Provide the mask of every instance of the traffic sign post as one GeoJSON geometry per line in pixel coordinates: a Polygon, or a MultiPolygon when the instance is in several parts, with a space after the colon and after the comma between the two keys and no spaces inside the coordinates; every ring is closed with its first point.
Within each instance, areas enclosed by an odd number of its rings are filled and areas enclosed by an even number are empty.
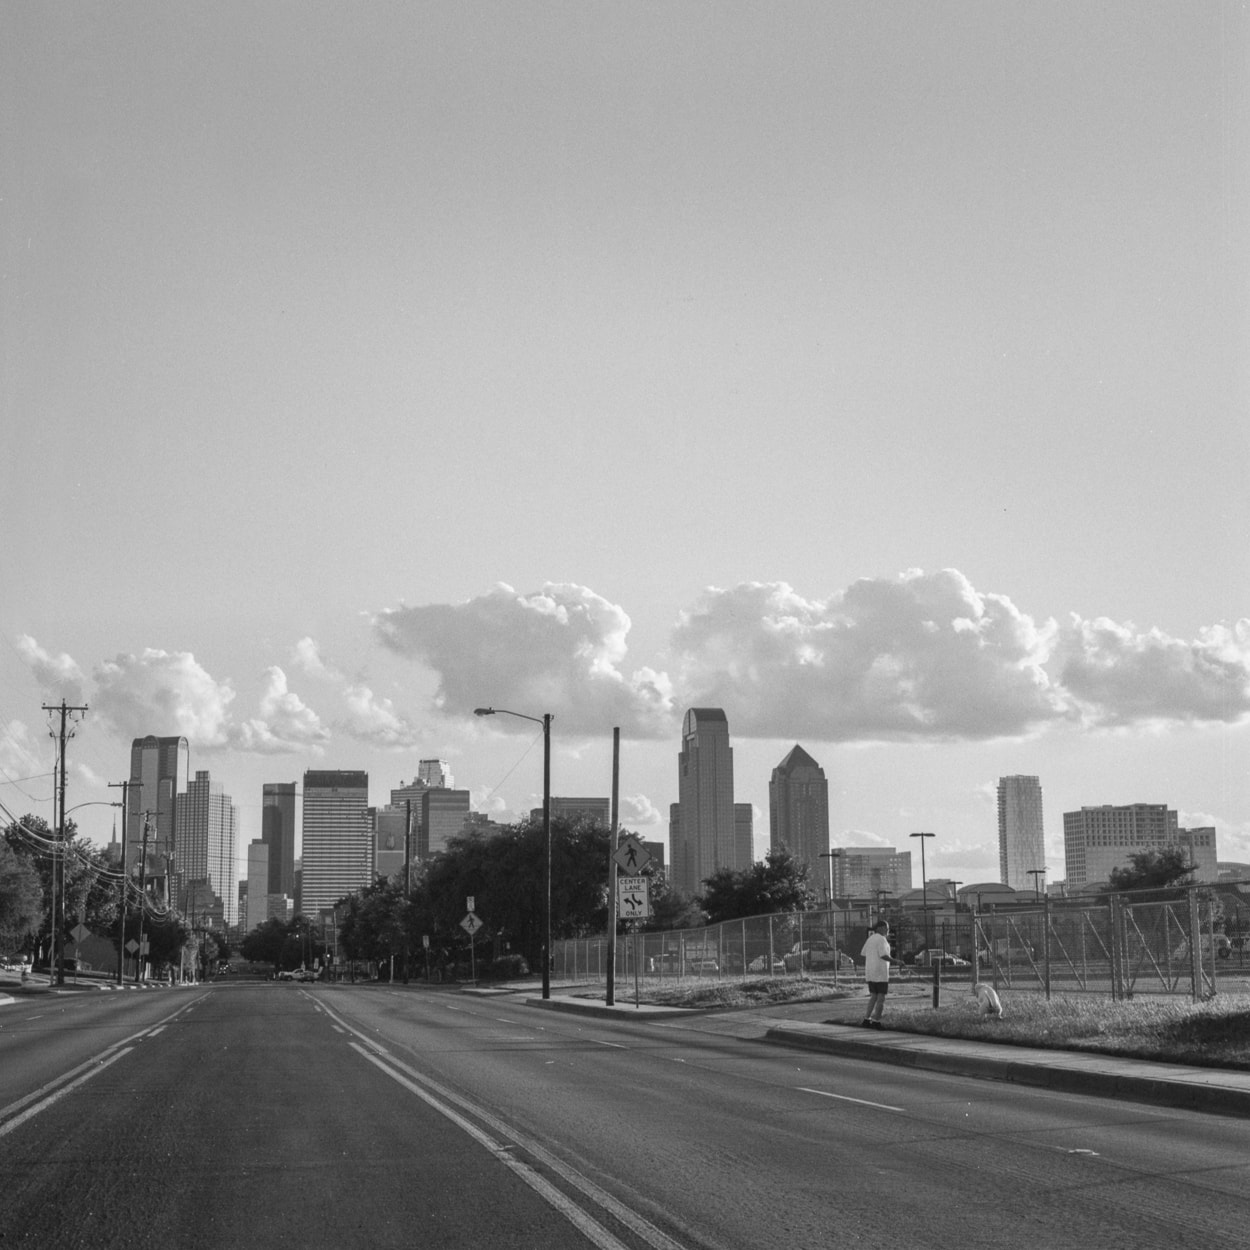
{"type": "Polygon", "coordinates": [[[618,907],[621,918],[627,921],[636,921],[648,918],[650,914],[649,901],[649,879],[642,876],[627,876],[618,878],[617,887],[618,907]]]}
{"type": "MultiPolygon", "coordinates": [[[[473,911],[469,911],[459,924],[465,929],[469,937],[471,960],[471,982],[476,985],[475,950],[475,936],[478,930],[483,927],[484,922],[473,911]]],[[[472,898],[468,901],[472,903],[472,898]]]]}

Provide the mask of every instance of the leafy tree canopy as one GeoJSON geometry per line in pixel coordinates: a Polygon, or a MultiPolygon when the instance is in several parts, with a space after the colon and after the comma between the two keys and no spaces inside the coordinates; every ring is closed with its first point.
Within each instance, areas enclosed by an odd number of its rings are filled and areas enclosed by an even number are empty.
{"type": "Polygon", "coordinates": [[[1182,847],[1171,846],[1156,850],[1148,850],[1130,853],[1129,866],[1112,870],[1108,880],[1112,890],[1123,891],[1164,888],[1188,883],[1196,869],[1188,860],[1187,852],[1182,847]]]}
{"type": "Polygon", "coordinates": [[[808,884],[809,866],[796,860],[788,849],[783,846],[769,849],[764,859],[741,871],[723,869],[704,881],[705,890],[699,899],[709,923],[780,912],[810,910],[816,903],[816,896],[808,884]]]}

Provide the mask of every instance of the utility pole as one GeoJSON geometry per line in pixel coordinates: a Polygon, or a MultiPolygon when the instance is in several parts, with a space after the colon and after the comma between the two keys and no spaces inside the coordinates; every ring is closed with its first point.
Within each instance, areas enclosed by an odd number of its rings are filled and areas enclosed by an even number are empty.
{"type": "Polygon", "coordinates": [[[411,905],[412,879],[411,869],[412,853],[412,802],[410,798],[405,800],[406,810],[405,839],[405,886],[404,895],[405,899],[404,918],[404,955],[403,978],[405,985],[409,984],[410,942],[409,930],[411,905]]]}
{"type": "Polygon", "coordinates": [[[63,698],[59,705],[42,705],[42,710],[60,713],[59,735],[49,735],[59,738],[58,786],[59,808],[57,850],[53,858],[52,872],[51,943],[51,962],[55,967],[56,985],[64,985],[64,945],[62,932],[64,920],[65,859],[68,847],[66,823],[66,742],[73,734],[73,729],[67,729],[67,722],[71,713],[86,713],[87,705],[69,706],[63,698]]]}
{"type": "Polygon", "coordinates": [[[128,887],[129,883],[127,875],[127,834],[128,790],[133,783],[138,790],[142,788],[141,784],[124,781],[120,783],[109,783],[109,788],[122,788],[122,829],[120,870],[122,878],[120,904],[120,930],[118,946],[117,982],[119,986],[124,983],[125,929],[128,887]]]}
{"type": "Polygon", "coordinates": [[[152,812],[145,810],[141,852],[140,879],[139,883],[140,895],[139,912],[138,947],[136,954],[136,970],[135,981],[136,985],[140,983],[142,973],[143,951],[143,925],[147,903],[146,886],[147,850],[152,812]]]}

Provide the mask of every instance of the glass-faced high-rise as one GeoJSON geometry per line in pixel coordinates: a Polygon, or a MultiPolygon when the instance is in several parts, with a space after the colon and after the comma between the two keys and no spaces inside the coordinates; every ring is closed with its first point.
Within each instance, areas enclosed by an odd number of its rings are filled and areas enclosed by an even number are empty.
{"type": "Polygon", "coordinates": [[[294,898],[295,889],[294,868],[295,861],[296,783],[263,783],[262,840],[269,848],[267,884],[264,893],[294,898]]]}
{"type": "Polygon", "coordinates": [[[775,850],[784,845],[796,860],[809,866],[809,882],[814,885],[825,878],[825,864],[820,857],[829,851],[829,804],[828,783],[823,768],[797,743],[773,770],[769,787],[770,809],[770,848],[775,850]]]}
{"type": "Polygon", "coordinates": [[[149,735],[132,741],[130,776],[126,799],[126,859],[128,871],[138,873],[146,827],[148,862],[146,870],[148,880],[164,877],[169,857],[176,855],[176,808],[178,796],[186,793],[189,779],[189,746],[186,737],[149,735]]]}
{"type": "Polygon", "coordinates": [[[220,783],[212,780],[207,770],[198,770],[177,802],[178,847],[176,861],[180,905],[191,908],[187,900],[193,883],[206,883],[221,902],[226,924],[235,924],[237,919],[237,877],[235,845],[238,825],[237,810],[220,783]]]}
{"type": "Polygon", "coordinates": [[[1015,775],[999,778],[997,793],[998,825],[1000,866],[1000,881],[1016,890],[1033,890],[1040,879],[1030,875],[1030,870],[1046,868],[1043,826],[1042,792],[1038,776],[1015,775]]]}
{"type": "Polygon", "coordinates": [[[301,866],[301,910],[309,916],[372,883],[372,828],[368,813],[368,773],[360,770],[317,770],[305,772],[303,784],[301,866]]]}
{"type": "Polygon", "coordinates": [[[684,717],[679,767],[679,819],[671,829],[672,878],[678,890],[695,895],[703,889],[703,882],[720,869],[742,870],[750,866],[750,855],[741,863],[734,802],[733,756],[725,711],[717,708],[691,708],[684,717]]]}

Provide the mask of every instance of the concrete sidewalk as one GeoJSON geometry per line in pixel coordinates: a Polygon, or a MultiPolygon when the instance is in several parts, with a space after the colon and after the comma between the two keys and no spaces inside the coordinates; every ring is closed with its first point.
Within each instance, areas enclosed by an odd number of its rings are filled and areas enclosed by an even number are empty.
{"type": "Polygon", "coordinates": [[[602,998],[579,997],[564,990],[547,999],[526,997],[527,1004],[551,1010],[654,1022],[660,1027],[674,1027],[931,1071],[1034,1086],[1059,1091],[1175,1107],[1215,1114],[1250,1116],[1250,1072],[1159,1063],[1085,1052],[1046,1049],[952,1039],[900,1031],[864,1029],[860,1024],[863,996],[762,1008],[694,1010],[642,1006],[635,1008],[631,1000],[608,1007],[602,998]]]}

